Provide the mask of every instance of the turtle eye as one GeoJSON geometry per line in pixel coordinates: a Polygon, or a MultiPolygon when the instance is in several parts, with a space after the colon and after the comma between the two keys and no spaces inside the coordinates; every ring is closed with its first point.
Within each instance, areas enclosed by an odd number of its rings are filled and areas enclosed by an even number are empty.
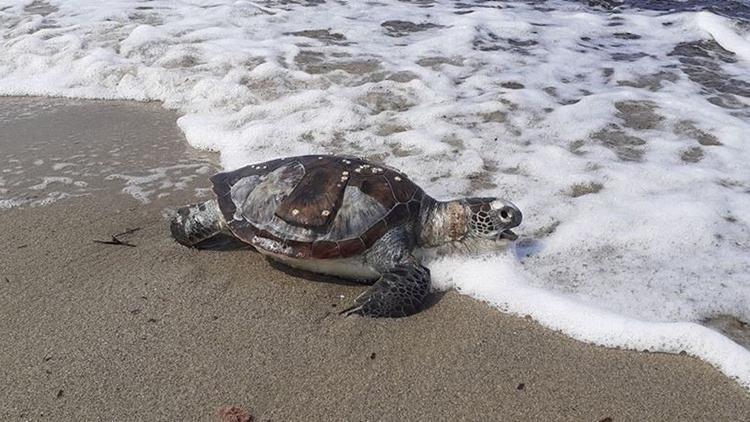
{"type": "Polygon", "coordinates": [[[521,223],[522,217],[521,211],[514,205],[507,202],[506,204],[495,209],[494,213],[498,225],[502,226],[502,228],[508,227],[509,228],[516,227],[521,223]]]}
{"type": "Polygon", "coordinates": [[[498,214],[499,214],[500,219],[503,223],[507,223],[510,222],[513,218],[514,214],[514,210],[510,207],[506,206],[501,209],[498,214]]]}

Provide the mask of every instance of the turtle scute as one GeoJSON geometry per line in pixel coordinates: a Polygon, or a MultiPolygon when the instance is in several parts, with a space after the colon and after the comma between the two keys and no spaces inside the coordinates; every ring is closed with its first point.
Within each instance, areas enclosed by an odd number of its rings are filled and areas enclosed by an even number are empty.
{"type": "Polygon", "coordinates": [[[342,200],[345,184],[340,183],[340,176],[326,168],[316,167],[311,169],[306,169],[306,174],[276,209],[275,214],[287,223],[305,227],[316,228],[329,226],[333,220],[342,200]]]}

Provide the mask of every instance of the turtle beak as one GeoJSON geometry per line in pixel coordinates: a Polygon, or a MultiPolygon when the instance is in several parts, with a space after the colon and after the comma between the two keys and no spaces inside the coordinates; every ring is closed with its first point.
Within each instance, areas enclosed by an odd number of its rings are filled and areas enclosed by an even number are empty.
{"type": "Polygon", "coordinates": [[[506,239],[510,241],[516,241],[518,237],[519,236],[509,229],[503,231],[499,234],[499,238],[502,239],[506,239]]]}

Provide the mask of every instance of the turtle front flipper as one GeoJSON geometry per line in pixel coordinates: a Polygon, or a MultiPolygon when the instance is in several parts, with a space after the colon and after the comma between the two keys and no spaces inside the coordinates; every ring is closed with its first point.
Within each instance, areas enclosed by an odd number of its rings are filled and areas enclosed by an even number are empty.
{"type": "Polygon", "coordinates": [[[382,274],[381,278],[376,281],[373,286],[355,300],[354,306],[341,313],[346,315],[357,314],[372,317],[404,317],[418,312],[428,294],[430,286],[430,274],[429,269],[415,262],[400,263],[382,274]]]}
{"type": "Polygon", "coordinates": [[[170,230],[175,240],[184,246],[202,249],[231,249],[240,243],[231,233],[228,229],[215,200],[211,200],[203,203],[191,205],[179,208],[170,225],[170,230]]]}

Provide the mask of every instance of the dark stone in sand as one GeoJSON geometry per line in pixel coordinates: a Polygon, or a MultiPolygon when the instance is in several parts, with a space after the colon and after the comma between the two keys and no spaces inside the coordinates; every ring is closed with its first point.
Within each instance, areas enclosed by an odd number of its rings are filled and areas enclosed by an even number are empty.
{"type": "Polygon", "coordinates": [[[494,111],[489,113],[481,114],[483,122],[487,123],[491,122],[500,123],[504,123],[507,119],[507,113],[500,111],[494,111]]]}
{"type": "Polygon", "coordinates": [[[581,183],[572,185],[569,193],[568,193],[571,197],[575,198],[589,194],[597,193],[602,190],[603,186],[602,184],[595,182],[590,182],[588,183],[581,183]]]}
{"type": "Polygon", "coordinates": [[[285,33],[285,35],[292,35],[302,37],[315,39],[326,42],[338,42],[345,41],[346,37],[342,34],[329,32],[331,31],[327,29],[319,29],[317,30],[305,30],[285,33]]]}
{"type": "Polygon", "coordinates": [[[636,40],[641,38],[641,36],[639,35],[627,32],[621,32],[617,33],[612,34],[615,38],[629,40],[636,40]]]}
{"type": "Polygon", "coordinates": [[[447,64],[455,66],[459,66],[463,65],[463,59],[459,57],[452,57],[452,58],[436,56],[430,56],[421,58],[416,61],[417,64],[424,67],[429,67],[435,70],[441,66],[447,64]]]}
{"type": "Polygon", "coordinates": [[[508,81],[510,82],[505,82],[501,83],[501,86],[508,89],[522,89],[526,87],[522,84],[518,82],[512,81],[508,81]]]}
{"type": "Polygon", "coordinates": [[[531,47],[537,45],[537,41],[530,39],[524,40],[520,40],[509,38],[502,38],[496,34],[484,28],[477,28],[477,33],[472,43],[474,49],[481,51],[508,51],[522,55],[529,55],[527,47],[531,47]]]}
{"type": "Polygon", "coordinates": [[[598,141],[604,146],[608,148],[614,152],[621,161],[641,161],[644,154],[643,146],[647,142],[640,138],[626,134],[622,129],[615,125],[611,125],[591,135],[593,139],[598,141]]]}
{"type": "Polygon", "coordinates": [[[410,99],[391,90],[372,90],[365,95],[357,100],[357,103],[369,109],[374,116],[385,111],[391,111],[402,112],[407,110],[414,105],[410,99]]]}
{"type": "Polygon", "coordinates": [[[623,126],[630,128],[640,130],[654,129],[665,118],[654,111],[657,107],[656,104],[650,101],[621,101],[615,103],[615,107],[618,111],[615,116],[624,120],[623,126]]]}
{"type": "Polygon", "coordinates": [[[661,88],[663,81],[674,82],[679,80],[679,76],[674,73],[666,71],[661,71],[653,74],[641,75],[635,80],[618,80],[617,83],[620,86],[625,86],[646,89],[650,91],[657,91],[661,88]]]}
{"type": "Polygon", "coordinates": [[[581,99],[579,98],[575,99],[564,99],[560,101],[559,100],[559,104],[564,105],[570,105],[578,103],[581,99]]]}
{"type": "Polygon", "coordinates": [[[674,133],[681,135],[685,135],[697,140],[700,145],[705,146],[719,146],[723,145],[715,136],[696,127],[693,122],[686,120],[677,123],[674,127],[674,133]]]}
{"type": "Polygon", "coordinates": [[[631,62],[636,61],[642,58],[649,56],[647,53],[639,52],[637,53],[615,53],[611,54],[611,58],[616,61],[626,61],[631,62]]]}
{"type": "Polygon", "coordinates": [[[704,156],[704,152],[703,152],[702,148],[696,146],[683,151],[680,155],[681,160],[687,163],[696,163],[702,160],[704,156]]]}
{"type": "Polygon", "coordinates": [[[326,57],[323,53],[307,50],[299,53],[295,58],[295,62],[301,69],[310,74],[322,74],[340,70],[353,75],[362,75],[372,73],[380,69],[380,62],[374,59],[352,59],[346,60],[326,57]]]}
{"type": "Polygon", "coordinates": [[[557,88],[552,86],[548,86],[542,89],[546,94],[547,94],[553,97],[557,97],[558,93],[557,92],[557,88]]]}
{"type": "Polygon", "coordinates": [[[604,9],[608,11],[613,11],[619,7],[623,5],[623,1],[619,0],[588,0],[586,3],[591,7],[600,8],[604,9]]]}
{"type": "Polygon", "coordinates": [[[386,35],[393,37],[402,37],[415,32],[419,32],[434,28],[438,28],[442,26],[431,23],[416,23],[408,21],[394,20],[389,20],[380,24],[386,31],[386,35]]]}

